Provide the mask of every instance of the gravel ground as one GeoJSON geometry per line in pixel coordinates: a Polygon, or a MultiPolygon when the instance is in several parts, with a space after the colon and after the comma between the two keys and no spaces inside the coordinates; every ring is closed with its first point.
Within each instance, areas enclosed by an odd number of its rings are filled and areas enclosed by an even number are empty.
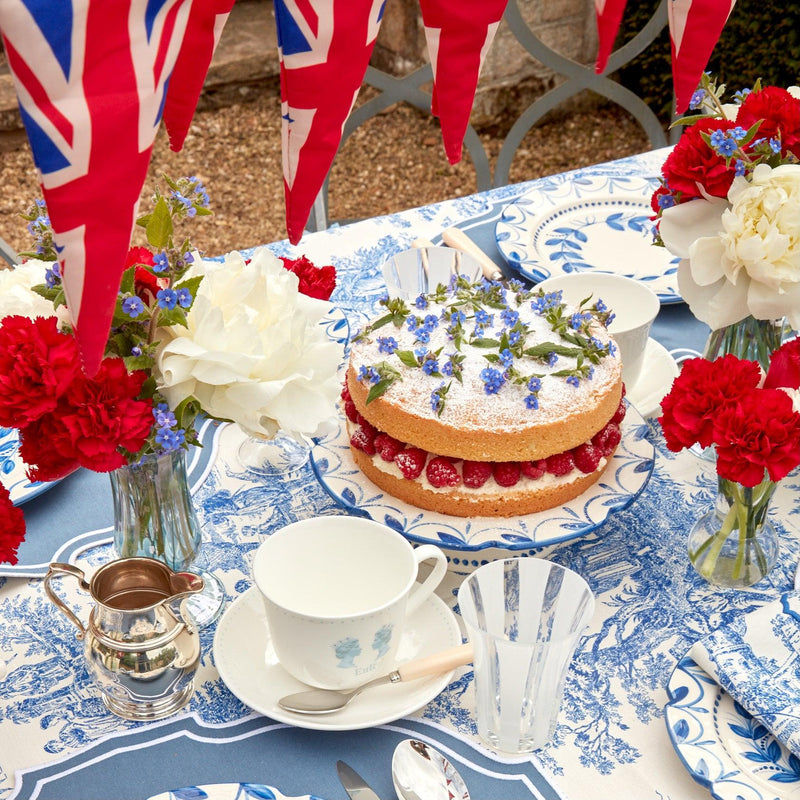
{"type": "MultiPolygon", "coordinates": [[[[264,91],[255,100],[197,113],[182,153],[170,152],[164,131],[158,136],[143,197],[147,198],[161,175],[198,175],[207,187],[214,215],[190,232],[194,243],[210,256],[285,238],[283,186],[281,167],[280,106],[277,97],[264,91]]],[[[360,127],[347,141],[335,160],[330,183],[329,218],[341,221],[385,214],[476,192],[475,174],[468,155],[456,166],[448,165],[435,119],[401,103],[360,127]]],[[[643,129],[617,107],[592,111],[577,111],[552,122],[540,124],[525,137],[512,165],[510,181],[526,180],[649,150],[643,129]]],[[[27,142],[22,134],[7,134],[0,142],[0,236],[17,250],[29,248],[30,240],[19,214],[40,194],[27,142]]],[[[503,138],[490,131],[480,135],[493,167],[503,138]]]]}

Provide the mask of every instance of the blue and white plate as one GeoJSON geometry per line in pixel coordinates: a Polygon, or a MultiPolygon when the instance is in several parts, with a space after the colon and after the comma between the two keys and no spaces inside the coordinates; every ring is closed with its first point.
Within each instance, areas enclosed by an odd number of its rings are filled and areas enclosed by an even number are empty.
{"type": "Polygon", "coordinates": [[[151,797],[147,800],[322,800],[313,795],[287,796],[274,787],[261,784],[249,783],[224,783],[183,787],[175,789],[151,797]]]}
{"type": "Polygon", "coordinates": [[[586,535],[604,523],[610,514],[628,507],[645,487],[653,470],[655,450],[647,435],[648,427],[639,413],[630,405],[622,426],[622,440],[610,464],[599,480],[578,497],[564,505],[531,515],[510,518],[484,517],[461,518],[420,509],[382,492],[359,470],[352,457],[344,419],[336,431],[315,444],[311,452],[312,466],[322,485],[335,501],[350,511],[383,523],[397,530],[413,542],[434,544],[445,550],[454,566],[475,567],[480,563],[473,554],[480,552],[481,563],[493,555],[489,551],[494,548],[504,551],[517,551],[544,546],[586,535]]]}
{"type": "Polygon", "coordinates": [[[667,688],[669,700],[665,708],[666,722],[672,743],[691,776],[720,800],[768,800],[800,796],[800,760],[781,745],[766,728],[737,703],[688,655],[680,660],[670,678],[667,688]]]}
{"type": "Polygon", "coordinates": [[[30,482],[26,475],[26,466],[19,454],[19,439],[17,429],[0,427],[0,479],[9,491],[13,505],[18,506],[46,491],[59,481],[45,482],[30,482]]]}
{"type": "Polygon", "coordinates": [[[552,180],[524,194],[505,208],[495,230],[497,246],[510,267],[536,283],[554,275],[594,270],[621,275],[645,282],[658,296],[662,304],[682,302],[677,285],[677,260],[665,248],[653,246],[654,224],[649,200],[658,182],[642,177],[618,176],[593,176],[560,181],[552,180]]]}

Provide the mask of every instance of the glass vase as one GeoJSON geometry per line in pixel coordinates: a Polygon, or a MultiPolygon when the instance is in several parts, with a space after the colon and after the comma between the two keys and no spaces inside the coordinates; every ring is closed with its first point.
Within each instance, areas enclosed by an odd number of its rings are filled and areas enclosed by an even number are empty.
{"type": "Polygon", "coordinates": [[[194,564],[201,545],[201,531],[189,489],[186,465],[186,450],[179,449],[156,455],[147,455],[138,462],[123,466],[109,473],[111,482],[114,513],[114,546],[120,558],[143,556],[159,560],[175,571],[190,571],[201,575],[205,583],[205,590],[189,599],[189,610],[200,628],[219,616],[224,600],[224,590],[219,579],[194,564]]]}
{"type": "Polygon", "coordinates": [[[778,534],[768,518],[768,507],[778,484],[766,478],[755,487],[746,487],[736,482],[718,477],[718,492],[713,509],[699,518],[690,531],[687,544],[690,561],[699,574],[710,583],[725,587],[745,587],[754,584],[770,573],[777,561],[779,545],[778,534]]]}
{"type": "Polygon", "coordinates": [[[748,316],[738,322],[711,332],[704,348],[703,357],[712,361],[727,354],[732,354],[742,359],[757,361],[765,372],[768,368],[771,354],[781,346],[785,328],[784,319],[772,320],[757,319],[752,316],[748,316]]]}

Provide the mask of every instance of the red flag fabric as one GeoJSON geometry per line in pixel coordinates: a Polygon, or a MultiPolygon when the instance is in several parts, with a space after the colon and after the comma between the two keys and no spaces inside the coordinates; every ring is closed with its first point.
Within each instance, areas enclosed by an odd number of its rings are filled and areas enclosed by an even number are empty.
{"type": "Polygon", "coordinates": [[[381,22],[384,0],[274,0],[279,49],[282,110],[282,151],[288,237],[293,244],[299,242],[312,207],[332,164],[340,143],[344,125],[356,99],[368,65],[381,22]]]}
{"type": "Polygon", "coordinates": [[[420,4],[428,49],[434,76],[432,111],[440,120],[445,151],[451,164],[459,162],[462,156],[463,139],[468,125],[481,68],[507,4],[507,0],[420,0],[420,4]]]}
{"type": "Polygon", "coordinates": [[[627,0],[595,0],[595,12],[599,43],[595,70],[596,74],[602,73],[605,69],[616,39],[617,33],[622,20],[627,0]]]}
{"type": "Polygon", "coordinates": [[[668,9],[671,40],[673,83],[676,100],[676,112],[681,114],[688,108],[691,98],[699,83],[703,72],[735,3],[735,0],[669,0],[668,9]]]}
{"type": "Polygon", "coordinates": [[[165,89],[179,50],[189,15],[191,0],[67,0],[33,3],[28,0],[0,0],[0,26],[24,121],[59,251],[67,304],[86,373],[95,374],[102,358],[157,128],[160,121],[165,89]]]}
{"type": "Polygon", "coordinates": [[[169,135],[170,149],[177,152],[182,149],[218,42],[235,0],[193,0],[184,38],[170,78],[162,119],[169,135]]]}

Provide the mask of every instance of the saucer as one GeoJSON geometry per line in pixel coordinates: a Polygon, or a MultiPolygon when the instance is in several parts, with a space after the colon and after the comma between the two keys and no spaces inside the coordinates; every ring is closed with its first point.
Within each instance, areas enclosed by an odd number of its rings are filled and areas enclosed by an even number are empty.
{"type": "MultiPolygon", "coordinates": [[[[391,722],[415,712],[436,697],[451,682],[454,672],[423,677],[413,681],[378,686],[361,695],[341,710],[330,714],[315,716],[294,714],[279,707],[278,700],[288,694],[301,691],[308,687],[288,674],[279,664],[272,648],[261,596],[256,586],[252,587],[233,602],[219,621],[213,644],[214,661],[222,679],[233,694],[252,709],[275,720],[303,728],[322,730],[355,730],[391,722]]],[[[398,652],[398,662],[404,662],[462,644],[462,637],[454,614],[438,596],[432,594],[407,621],[398,652]]]]}
{"type": "Polygon", "coordinates": [[[649,338],[646,346],[642,371],[636,383],[630,388],[626,387],[626,396],[629,401],[640,413],[644,417],[652,417],[660,415],[660,402],[669,391],[675,378],[679,373],[679,366],[667,349],[653,338],[649,338]]]}

